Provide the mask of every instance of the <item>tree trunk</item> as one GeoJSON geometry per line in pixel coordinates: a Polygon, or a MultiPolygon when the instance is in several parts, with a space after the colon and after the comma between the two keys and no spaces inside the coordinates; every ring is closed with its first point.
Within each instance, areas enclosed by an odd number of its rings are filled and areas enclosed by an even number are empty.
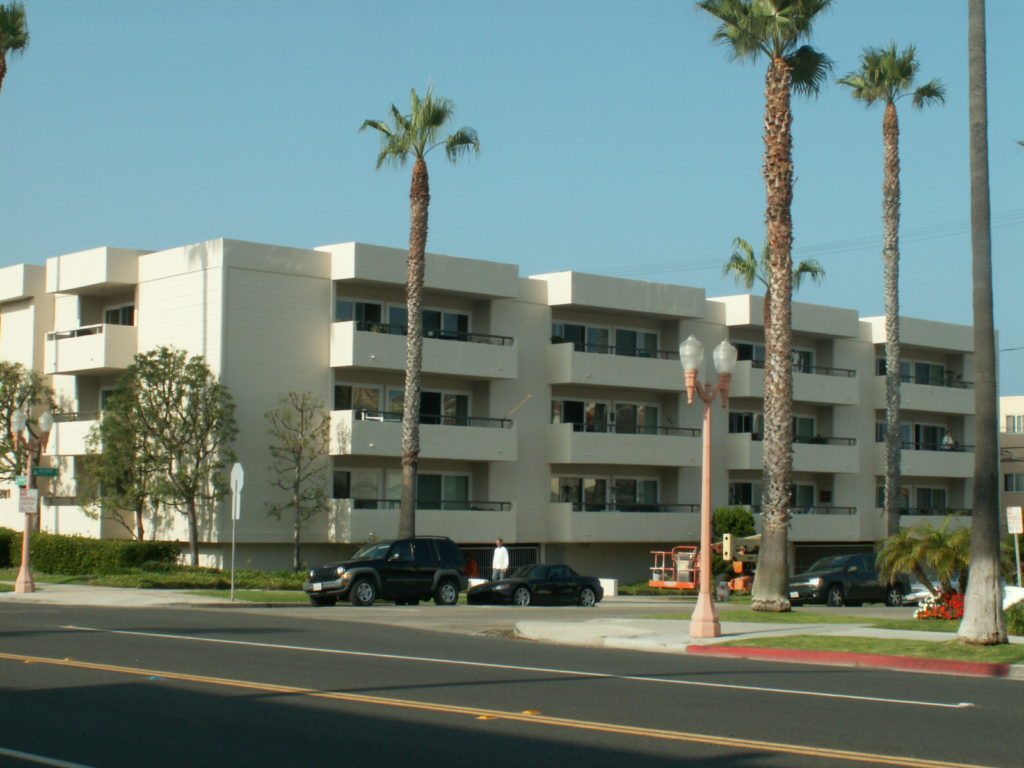
{"type": "Polygon", "coordinates": [[[293,535],[293,572],[299,572],[301,565],[301,501],[300,488],[297,481],[293,493],[294,524],[293,535]]]}
{"type": "Polygon", "coordinates": [[[989,645],[1008,642],[1002,608],[999,563],[999,512],[997,434],[996,369],[992,289],[988,146],[987,139],[987,88],[985,10],[984,0],[968,0],[969,101],[974,334],[976,374],[975,397],[976,439],[969,580],[965,597],[965,612],[957,636],[964,642],[989,645]]]}
{"type": "Polygon", "coordinates": [[[900,386],[899,285],[900,163],[899,156],[899,126],[895,103],[886,103],[883,124],[884,164],[883,199],[883,252],[885,324],[886,394],[885,475],[884,509],[886,538],[898,532],[901,473],[900,386]]]}
{"type": "Polygon", "coordinates": [[[144,541],[144,517],[145,501],[141,499],[136,505],[134,512],[135,522],[135,536],[138,541],[144,541]]]}
{"type": "Polygon", "coordinates": [[[191,562],[193,566],[199,566],[198,535],[197,512],[195,498],[190,498],[187,502],[186,512],[188,520],[190,549],[191,562]]]}
{"type": "Polygon", "coordinates": [[[791,321],[792,273],[792,229],[791,210],[793,178],[790,91],[792,77],[790,67],[782,58],[773,58],[766,74],[765,152],[763,173],[767,192],[766,231],[769,248],[768,326],[765,330],[766,353],[764,395],[764,474],[762,508],[762,537],[759,561],[752,592],[752,609],[777,612],[791,610],[788,594],[788,546],[789,508],[792,467],[792,344],[791,321]]]}
{"type": "Polygon", "coordinates": [[[402,481],[398,536],[402,538],[415,536],[416,494],[419,440],[423,331],[422,316],[423,291],[430,194],[427,164],[419,157],[413,168],[410,201],[411,222],[406,295],[407,301],[407,346],[402,426],[402,481]]]}

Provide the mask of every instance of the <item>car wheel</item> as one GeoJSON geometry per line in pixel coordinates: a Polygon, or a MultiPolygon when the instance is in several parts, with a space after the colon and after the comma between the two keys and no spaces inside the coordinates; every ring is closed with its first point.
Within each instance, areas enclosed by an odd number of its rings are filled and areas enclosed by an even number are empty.
{"type": "Polygon", "coordinates": [[[369,579],[361,578],[352,586],[350,596],[351,603],[355,606],[370,606],[375,602],[377,595],[377,590],[375,584],[369,579]]]}
{"type": "Polygon", "coordinates": [[[597,601],[594,589],[590,587],[583,587],[579,594],[578,605],[585,607],[591,607],[595,606],[597,601]]]}
{"type": "Polygon", "coordinates": [[[435,604],[449,606],[457,604],[459,592],[457,585],[449,579],[444,579],[438,586],[434,595],[434,600],[435,604]]]}
{"type": "Polygon", "coordinates": [[[531,595],[529,589],[524,586],[520,586],[514,590],[512,598],[513,605],[520,607],[525,607],[529,605],[531,601],[531,595]]]}
{"type": "Polygon", "coordinates": [[[831,607],[842,607],[845,603],[842,587],[838,585],[834,585],[829,588],[826,597],[826,604],[831,607]]]}
{"type": "Polygon", "coordinates": [[[335,606],[339,598],[335,595],[310,595],[310,600],[314,606],[322,607],[335,606]]]}
{"type": "Polygon", "coordinates": [[[890,585],[887,590],[884,601],[885,605],[891,607],[897,607],[902,605],[904,592],[900,585],[890,585]]]}

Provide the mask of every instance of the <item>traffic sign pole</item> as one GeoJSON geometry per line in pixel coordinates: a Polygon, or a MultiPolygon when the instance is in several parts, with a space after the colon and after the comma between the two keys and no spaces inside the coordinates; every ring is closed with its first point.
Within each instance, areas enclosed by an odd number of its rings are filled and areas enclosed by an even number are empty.
{"type": "Polygon", "coordinates": [[[1022,582],[1021,565],[1019,543],[1020,534],[1024,532],[1024,515],[1022,515],[1022,507],[1017,506],[1007,508],[1007,524],[1008,532],[1014,534],[1015,552],[1015,557],[1017,576],[1017,587],[1022,586],[1022,582]]]}
{"type": "Polygon", "coordinates": [[[242,465],[236,462],[233,466],[230,474],[232,535],[231,556],[231,569],[230,598],[233,602],[235,598],[235,584],[236,522],[240,518],[241,500],[241,493],[244,482],[244,471],[242,465]]]}

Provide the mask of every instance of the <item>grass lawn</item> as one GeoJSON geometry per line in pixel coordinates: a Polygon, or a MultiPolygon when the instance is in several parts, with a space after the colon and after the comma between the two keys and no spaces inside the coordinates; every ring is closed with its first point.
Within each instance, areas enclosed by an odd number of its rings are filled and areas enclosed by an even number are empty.
{"type": "MultiPolygon", "coordinates": [[[[938,641],[853,637],[830,635],[794,635],[779,637],[740,640],[720,643],[725,646],[773,648],[877,654],[977,662],[1024,664],[1024,645],[1017,644],[986,647],[965,645],[954,639],[938,641]]],[[[957,622],[947,622],[955,626],[957,622]]]]}
{"type": "MultiPolygon", "coordinates": [[[[235,600],[263,603],[294,603],[307,605],[311,604],[306,594],[302,591],[286,590],[242,590],[235,588],[235,600]]],[[[194,595],[216,597],[230,600],[230,590],[219,589],[217,590],[195,590],[187,593],[194,595]]]]}

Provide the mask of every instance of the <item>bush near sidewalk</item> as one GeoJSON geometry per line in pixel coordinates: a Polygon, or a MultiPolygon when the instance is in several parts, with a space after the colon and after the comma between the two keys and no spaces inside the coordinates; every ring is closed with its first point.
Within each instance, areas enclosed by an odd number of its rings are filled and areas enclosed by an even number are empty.
{"type": "MultiPolygon", "coordinates": [[[[178,543],[168,542],[95,539],[78,536],[68,536],[40,532],[31,534],[32,568],[45,573],[70,575],[112,573],[142,566],[165,568],[176,566],[180,550],[178,543]]],[[[18,567],[21,563],[22,533],[0,528],[0,567],[18,567]]]]}

